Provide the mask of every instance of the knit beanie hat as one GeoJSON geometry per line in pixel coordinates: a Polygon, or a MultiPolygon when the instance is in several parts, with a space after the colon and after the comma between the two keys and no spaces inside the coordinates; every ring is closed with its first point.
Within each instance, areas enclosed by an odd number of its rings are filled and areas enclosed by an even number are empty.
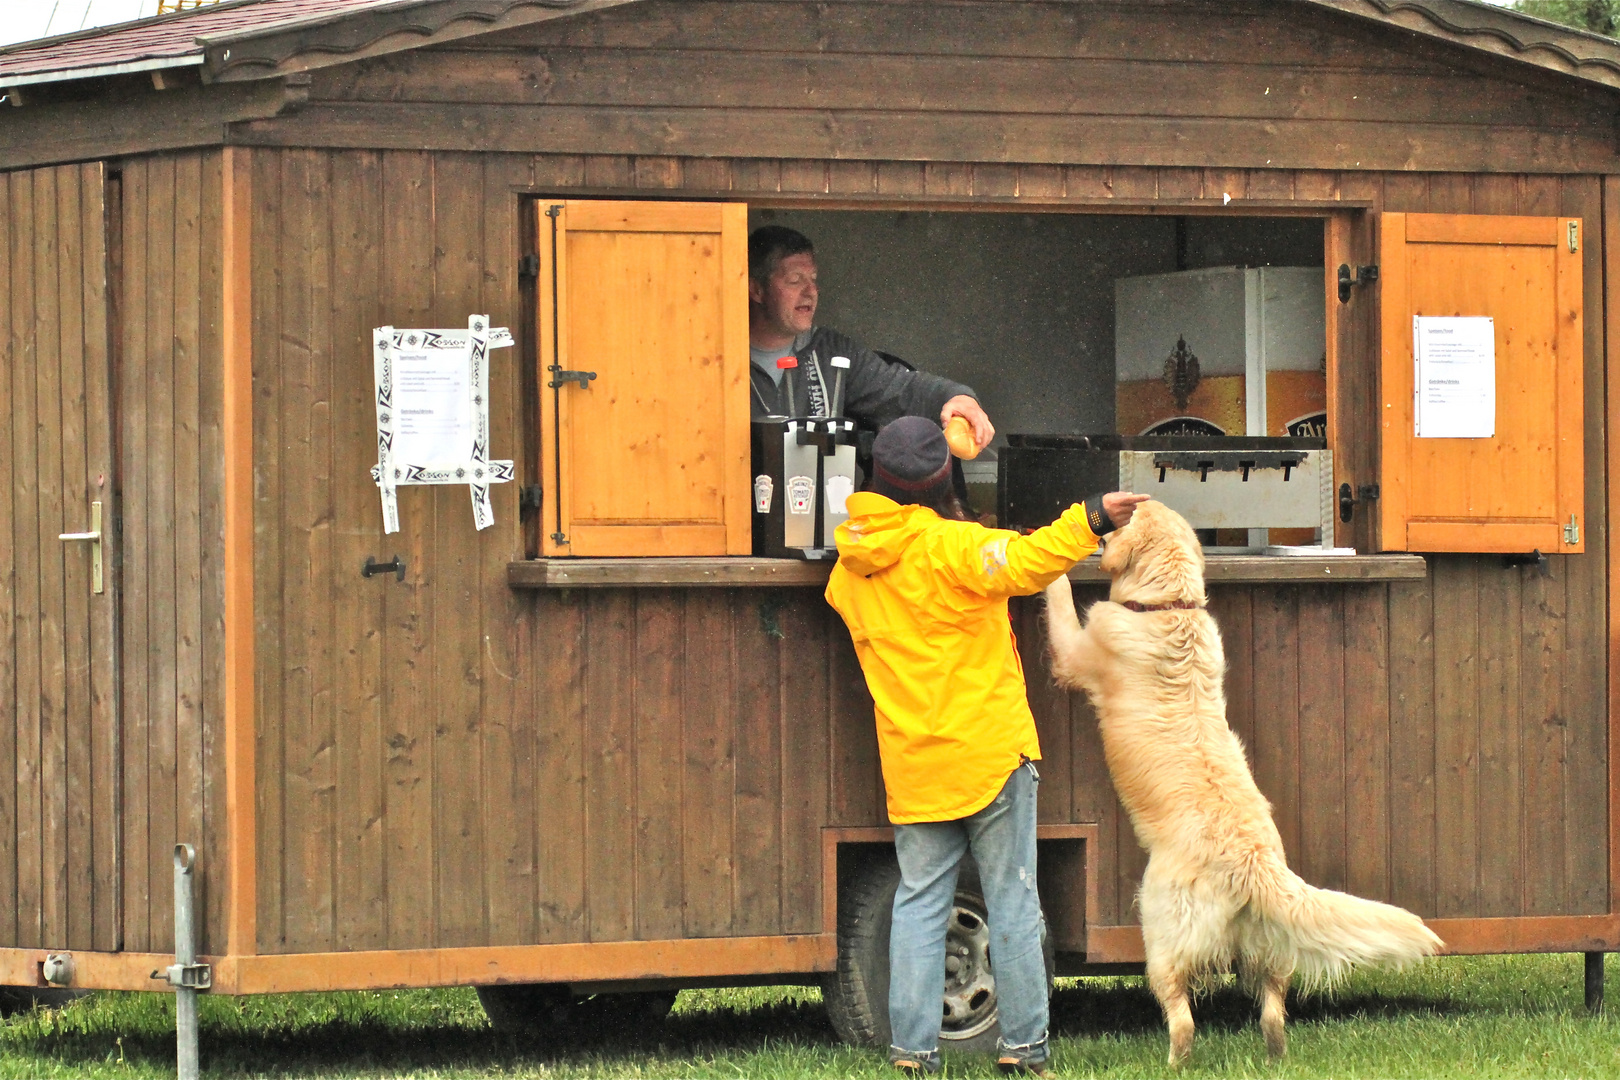
{"type": "Polygon", "coordinates": [[[931,504],[951,482],[951,455],[941,427],[926,417],[906,416],[889,423],[877,435],[873,445],[873,477],[870,490],[904,504],[914,503],[931,504]]]}

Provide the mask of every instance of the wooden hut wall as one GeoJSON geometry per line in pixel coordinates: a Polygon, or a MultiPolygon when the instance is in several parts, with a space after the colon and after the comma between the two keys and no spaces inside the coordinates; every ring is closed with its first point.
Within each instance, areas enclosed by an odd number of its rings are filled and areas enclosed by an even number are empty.
{"type": "MultiPolygon", "coordinates": [[[[270,952],[796,933],[820,928],[820,826],[882,824],[882,795],[867,700],[846,635],[813,590],[511,590],[504,564],[525,554],[514,487],[496,488],[496,526],[475,534],[462,488],[404,488],[401,535],[384,538],[375,485],[370,326],[455,325],[477,310],[524,336],[517,269],[524,192],[720,190],[747,199],[871,190],[902,166],[873,163],[258,149],[253,155],[259,864],[259,947],[270,952]],[[406,582],[358,574],[366,555],[406,560],[406,582]]],[[[1588,317],[1587,556],[1553,557],[1550,577],[1501,566],[1500,557],[1436,556],[1426,582],[1345,586],[1216,586],[1212,603],[1228,643],[1230,708],[1295,863],[1310,880],[1392,900],[1433,916],[1603,913],[1608,905],[1602,319],[1588,317]]],[[[1218,191],[1315,200],[1352,199],[1406,211],[1572,214],[1600,222],[1599,182],[1576,177],[939,165],[916,167],[917,187],[1046,203],[1108,194],[1144,207],[1218,191]]],[[[1098,924],[1128,923],[1142,858],[1109,787],[1088,706],[1052,690],[1031,659],[1031,685],[1047,753],[1042,820],[1102,823],[1098,924]]],[[[523,458],[520,350],[492,354],[494,451],[523,458]]],[[[1587,246],[1587,311],[1603,310],[1602,248],[1587,246]]],[[[1032,603],[1016,614],[1028,656],[1041,638],[1032,603]]],[[[1346,424],[1370,423],[1370,404],[1348,393],[1346,424]]],[[[1374,359],[1364,343],[1344,363],[1364,372],[1374,359]]]]}
{"type": "Polygon", "coordinates": [[[87,553],[67,550],[56,534],[85,528],[96,475],[109,470],[109,358],[105,220],[106,176],[100,165],[51,168],[0,175],[0,390],[6,433],[0,440],[0,794],[0,945],[114,948],[117,943],[116,741],[111,670],[90,664],[92,655],[111,656],[111,607],[92,601],[87,553]]]}
{"type": "MultiPolygon", "coordinates": [[[[5,290],[0,341],[8,435],[0,443],[0,561],[0,776],[0,944],[42,948],[165,950],[172,949],[172,850],[177,840],[196,844],[205,865],[223,865],[220,733],[221,617],[218,153],[164,155],[109,169],[100,163],[0,174],[5,290]],[[88,545],[66,544],[56,534],[88,530],[90,501],[103,502],[105,594],[92,594],[88,545]],[[121,606],[120,641],[114,642],[113,599],[121,606]]],[[[222,941],[223,894],[202,884],[204,948],[222,941]]]]}
{"type": "Polygon", "coordinates": [[[221,153],[212,151],[149,156],[121,163],[121,222],[116,252],[115,409],[122,507],[121,623],[124,863],[124,949],[163,952],[173,949],[173,848],[179,841],[194,845],[202,869],[195,886],[203,951],[223,951],[225,922],[224,639],[222,380],[222,242],[221,153]]]}

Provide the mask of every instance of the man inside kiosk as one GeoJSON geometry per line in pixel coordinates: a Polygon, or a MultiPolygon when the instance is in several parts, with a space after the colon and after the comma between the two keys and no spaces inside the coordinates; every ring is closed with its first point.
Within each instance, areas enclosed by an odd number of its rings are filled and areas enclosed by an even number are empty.
{"type": "Polygon", "coordinates": [[[837,411],[876,430],[905,414],[936,419],[942,426],[953,416],[961,415],[969,424],[980,450],[990,442],[995,431],[971,387],[887,360],[849,337],[813,323],[819,297],[814,249],[810,239],[793,229],[769,224],[753,231],[748,242],[752,416],[831,416],[837,411]],[[849,358],[841,403],[831,402],[836,383],[831,362],[835,356],[849,358]],[[789,379],[778,362],[786,356],[796,359],[795,375],[789,379]]]}

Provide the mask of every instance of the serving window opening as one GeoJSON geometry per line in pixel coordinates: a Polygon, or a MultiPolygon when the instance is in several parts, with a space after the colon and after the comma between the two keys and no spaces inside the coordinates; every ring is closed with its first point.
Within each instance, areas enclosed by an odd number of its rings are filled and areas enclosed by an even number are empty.
{"type": "Polygon", "coordinates": [[[1322,218],[749,208],[749,230],[771,223],[796,229],[813,241],[821,294],[815,320],[899,361],[972,387],[998,432],[985,453],[961,464],[968,508],[980,521],[1021,529],[1046,524],[1074,497],[1120,485],[1160,496],[1192,519],[1209,551],[1319,552],[1332,543],[1323,222],[1322,218]]]}

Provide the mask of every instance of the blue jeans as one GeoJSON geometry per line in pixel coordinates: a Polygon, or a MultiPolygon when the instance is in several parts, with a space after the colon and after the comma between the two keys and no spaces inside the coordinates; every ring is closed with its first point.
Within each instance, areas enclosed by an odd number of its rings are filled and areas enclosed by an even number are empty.
{"type": "Polygon", "coordinates": [[[1016,768],[992,803],[969,817],[953,821],[897,825],[893,831],[902,877],[894,899],[890,947],[889,1013],[892,1031],[891,1060],[905,1058],[935,1069],[939,1064],[938,1047],[945,982],[945,951],[947,924],[955,895],[959,860],[969,850],[978,864],[991,933],[990,947],[1001,1028],[1000,1054],[1033,1064],[1047,1059],[1048,1011],[1047,979],[1042,944],[1043,919],[1036,887],[1036,800],[1038,775],[1032,762],[1016,768]]]}

